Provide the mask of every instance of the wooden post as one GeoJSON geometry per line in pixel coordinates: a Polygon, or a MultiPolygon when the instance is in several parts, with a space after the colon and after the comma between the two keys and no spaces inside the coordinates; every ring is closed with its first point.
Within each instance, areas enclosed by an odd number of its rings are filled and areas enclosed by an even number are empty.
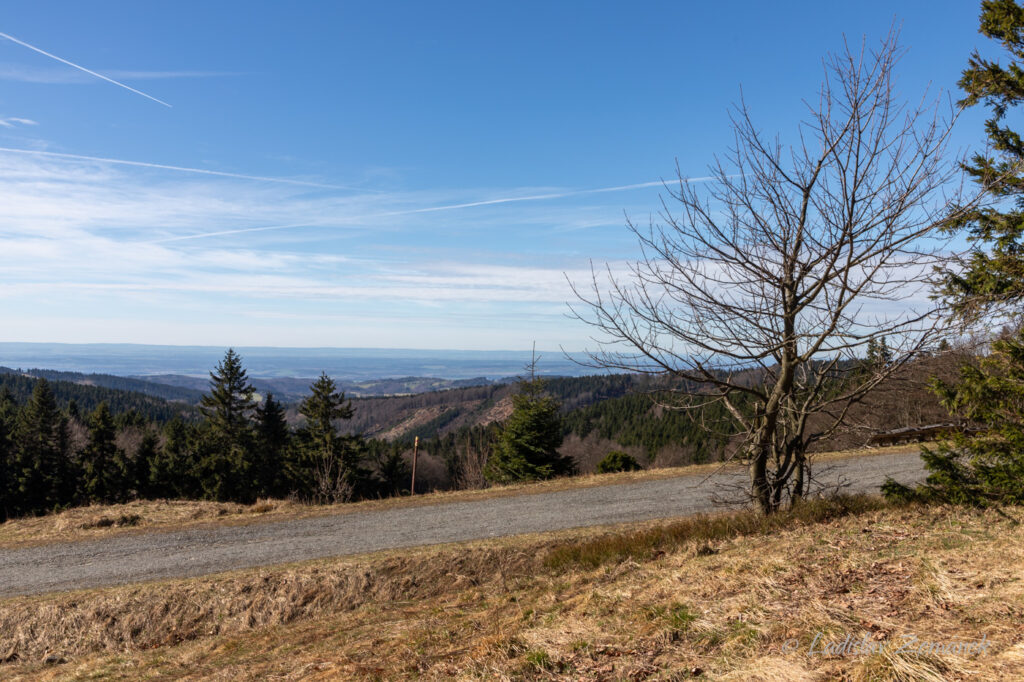
{"type": "Polygon", "coordinates": [[[419,440],[417,435],[414,440],[414,448],[412,462],[412,468],[411,487],[410,491],[411,495],[415,495],[416,468],[417,466],[418,440],[419,440]]]}

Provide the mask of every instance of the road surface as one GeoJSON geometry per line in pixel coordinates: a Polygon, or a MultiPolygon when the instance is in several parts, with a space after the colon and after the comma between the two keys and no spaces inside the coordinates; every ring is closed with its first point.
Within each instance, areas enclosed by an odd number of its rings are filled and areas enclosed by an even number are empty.
{"type": "MultiPolygon", "coordinates": [[[[171,578],[200,576],[223,571],[382,550],[680,516],[722,509],[713,503],[713,497],[731,486],[747,484],[746,474],[734,471],[718,473],[709,479],[704,475],[688,475],[665,479],[505,497],[236,526],[127,535],[105,539],[51,544],[30,548],[0,550],[0,597],[53,592],[171,578]]],[[[825,480],[848,480],[850,492],[876,492],[888,475],[907,485],[924,479],[924,470],[917,452],[856,457],[817,465],[819,469],[830,467],[825,480]]]]}

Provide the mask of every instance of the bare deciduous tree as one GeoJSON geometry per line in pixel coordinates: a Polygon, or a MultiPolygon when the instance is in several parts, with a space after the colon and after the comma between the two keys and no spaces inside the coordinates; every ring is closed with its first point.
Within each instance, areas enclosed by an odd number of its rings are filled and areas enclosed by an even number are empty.
{"type": "Polygon", "coordinates": [[[750,497],[767,513],[806,493],[808,447],[836,431],[852,405],[933,342],[941,317],[926,295],[925,282],[940,254],[936,228],[966,201],[950,188],[955,169],[944,156],[953,114],[943,120],[938,101],[911,106],[899,103],[892,85],[899,49],[892,33],[874,50],[844,51],[825,60],[825,77],[816,103],[806,103],[810,115],[799,127],[798,145],[784,145],[758,131],[744,102],[732,113],[735,147],[712,165],[710,184],[689,184],[683,175],[646,230],[627,223],[639,240],[643,255],[629,266],[629,275],[618,275],[608,266],[586,286],[574,285],[573,315],[598,329],[598,349],[589,353],[589,365],[645,373],[670,373],[682,380],[675,407],[696,411],[716,400],[725,405],[742,444],[735,456],[750,465],[750,497]],[[886,338],[892,355],[880,364],[861,361],[865,345],[886,338]]]}

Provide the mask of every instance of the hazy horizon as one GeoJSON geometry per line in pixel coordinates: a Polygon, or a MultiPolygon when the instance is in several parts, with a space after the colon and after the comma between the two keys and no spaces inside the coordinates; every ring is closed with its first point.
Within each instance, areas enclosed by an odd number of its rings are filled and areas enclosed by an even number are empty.
{"type": "MultiPolygon", "coordinates": [[[[496,379],[522,375],[533,351],[315,347],[234,346],[250,376],[257,378],[289,377],[311,378],[325,372],[337,379],[356,380],[414,376],[453,379],[484,377],[496,379]]],[[[21,342],[0,342],[0,366],[16,369],[44,369],[125,376],[152,376],[166,374],[206,376],[222,358],[228,346],[101,343],[90,344],[21,342]]],[[[596,372],[571,361],[560,351],[538,351],[538,374],[577,376],[596,372]]]]}

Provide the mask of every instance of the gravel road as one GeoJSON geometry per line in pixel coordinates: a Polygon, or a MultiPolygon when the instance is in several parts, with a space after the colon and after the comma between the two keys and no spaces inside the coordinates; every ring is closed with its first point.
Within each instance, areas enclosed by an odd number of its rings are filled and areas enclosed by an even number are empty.
{"type": "MultiPolygon", "coordinates": [[[[731,471],[710,477],[689,475],[666,479],[381,511],[372,511],[241,526],[152,533],[0,551],[0,597],[71,590],[170,578],[199,576],[230,570],[381,550],[679,516],[720,509],[711,499],[730,485],[746,483],[746,474],[731,471]]],[[[923,479],[924,473],[918,453],[860,457],[828,463],[827,481],[843,479],[851,482],[850,491],[876,491],[888,475],[907,485],[923,479]]]]}

